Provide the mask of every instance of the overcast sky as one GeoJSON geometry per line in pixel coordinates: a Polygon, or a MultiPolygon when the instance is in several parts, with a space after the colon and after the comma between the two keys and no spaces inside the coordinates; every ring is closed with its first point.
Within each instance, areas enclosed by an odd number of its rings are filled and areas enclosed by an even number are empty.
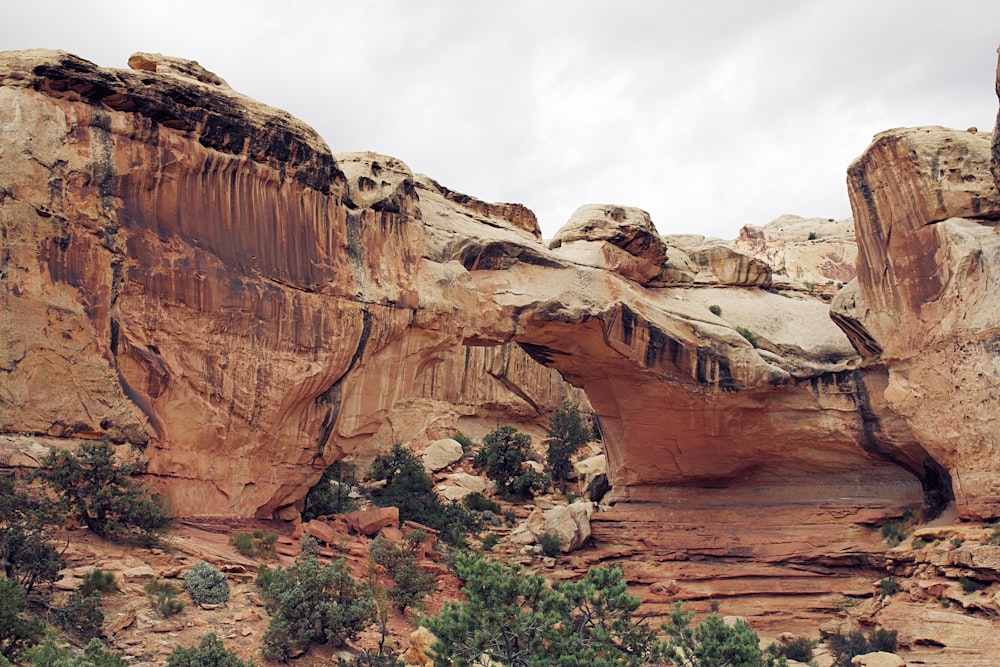
{"type": "Polygon", "coordinates": [[[850,215],[844,171],[878,131],[901,126],[930,125],[991,130],[999,108],[994,88],[1000,30],[1000,1],[856,0],[705,1],[383,0],[272,0],[147,2],[4,0],[0,21],[0,49],[49,48],[66,50],[104,66],[123,67],[133,51],[158,52],[199,61],[246,95],[287,110],[315,127],[335,152],[369,150],[393,155],[452,189],[490,201],[519,201],[535,211],[547,238],[583,203],[616,203],[647,209],[661,233],[696,233],[733,239],[743,224],[764,224],[784,213],[839,218],[850,215]]]}

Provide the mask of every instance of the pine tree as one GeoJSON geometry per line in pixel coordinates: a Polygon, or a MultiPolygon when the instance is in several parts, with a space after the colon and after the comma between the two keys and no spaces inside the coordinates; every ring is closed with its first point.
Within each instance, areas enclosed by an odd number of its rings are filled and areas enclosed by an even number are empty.
{"type": "Polygon", "coordinates": [[[578,406],[568,401],[564,401],[561,407],[555,411],[551,419],[546,433],[548,442],[547,461],[549,472],[554,482],[562,483],[566,481],[572,471],[571,459],[583,445],[589,441],[592,430],[585,426],[581,417],[578,406]]]}

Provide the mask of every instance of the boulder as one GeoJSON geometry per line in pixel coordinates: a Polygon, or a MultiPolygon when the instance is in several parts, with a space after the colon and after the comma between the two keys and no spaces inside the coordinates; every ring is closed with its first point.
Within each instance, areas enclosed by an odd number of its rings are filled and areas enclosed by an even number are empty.
{"type": "Polygon", "coordinates": [[[484,478],[476,475],[471,475],[464,472],[458,472],[447,475],[447,480],[457,486],[467,489],[471,492],[476,492],[484,494],[488,493],[495,487],[495,483],[490,480],[484,478]]]}
{"type": "Polygon", "coordinates": [[[878,651],[856,656],[852,658],[851,663],[854,667],[906,667],[906,661],[896,654],[882,651],[878,651]]]}
{"type": "Polygon", "coordinates": [[[610,205],[589,204],[581,206],[571,215],[570,219],[556,234],[549,246],[559,256],[621,274],[629,279],[640,283],[649,281],[660,274],[667,255],[667,249],[652,223],[648,213],[638,208],[610,205]]]}
{"type": "Polygon", "coordinates": [[[304,529],[305,532],[319,541],[327,545],[333,545],[346,536],[343,532],[336,531],[335,527],[322,520],[314,519],[305,524],[304,529]]]}
{"type": "Polygon", "coordinates": [[[407,667],[431,667],[435,664],[432,658],[430,648],[438,639],[427,628],[420,626],[410,634],[410,647],[402,654],[402,659],[407,667]]]}
{"type": "Polygon", "coordinates": [[[399,510],[395,507],[386,507],[384,508],[374,508],[352,512],[344,516],[351,529],[357,533],[371,537],[377,534],[383,527],[399,527],[399,510]]]}
{"type": "Polygon", "coordinates": [[[422,455],[422,461],[425,468],[431,472],[435,472],[445,468],[462,459],[463,453],[462,445],[455,440],[448,438],[436,440],[429,445],[422,455]]]}

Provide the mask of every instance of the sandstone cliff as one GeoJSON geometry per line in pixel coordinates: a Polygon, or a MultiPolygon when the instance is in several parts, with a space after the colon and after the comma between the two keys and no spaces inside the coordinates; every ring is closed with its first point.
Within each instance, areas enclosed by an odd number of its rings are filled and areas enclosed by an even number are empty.
{"type": "MultiPolygon", "coordinates": [[[[614,498],[673,504],[725,489],[735,506],[766,503],[792,507],[836,506],[843,525],[827,527],[829,540],[860,523],[873,524],[923,500],[938,509],[952,499],[948,466],[963,465],[963,504],[989,489],[964,483],[987,463],[982,454],[948,452],[917,414],[883,398],[900,392],[891,338],[861,315],[839,316],[851,339],[830,320],[819,296],[775,282],[771,266],[757,257],[711,240],[659,236],[647,214],[624,206],[583,206],[549,247],[541,242],[534,216],[521,205],[483,203],[413,173],[399,159],[367,153],[334,154],[312,130],[284,113],[240,96],[209,72],[145,54],[132,60],[136,70],[109,70],[60,52],[5,53],[0,66],[0,294],[4,300],[0,429],[9,437],[102,438],[141,449],[151,478],[168,491],[180,513],[290,516],[324,467],[349,454],[368,455],[398,439],[417,443],[511,414],[536,424],[568,391],[552,370],[585,392],[603,428],[614,498]]],[[[897,290],[875,286],[850,293],[882,314],[911,301],[897,290]]],[[[860,242],[859,285],[884,256],[856,210],[860,242]]],[[[992,210],[989,198],[963,198],[963,209],[992,210]]],[[[918,190],[926,208],[937,192],[918,190]]]]}
{"type": "Polygon", "coordinates": [[[877,135],[865,153],[852,164],[847,175],[859,242],[858,277],[833,303],[833,316],[850,336],[869,367],[886,368],[886,386],[874,400],[906,422],[928,454],[949,471],[961,517],[982,518],[997,515],[1000,498],[1000,427],[996,387],[1000,379],[1000,320],[996,298],[1000,249],[997,222],[1000,217],[1000,195],[990,173],[990,135],[930,127],[888,131],[877,135]]]}

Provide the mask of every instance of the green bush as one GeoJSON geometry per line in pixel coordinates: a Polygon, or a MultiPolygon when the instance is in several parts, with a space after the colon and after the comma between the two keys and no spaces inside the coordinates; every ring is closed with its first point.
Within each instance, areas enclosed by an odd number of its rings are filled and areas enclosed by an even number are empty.
{"type": "Polygon", "coordinates": [[[896,546],[900,544],[905,536],[905,530],[902,523],[898,521],[889,521],[881,527],[881,534],[891,546],[896,546]]]}
{"type": "Polygon", "coordinates": [[[45,641],[26,652],[24,656],[23,664],[41,667],[128,667],[129,663],[122,654],[109,649],[97,638],[93,638],[84,648],[82,654],[73,655],[67,646],[58,645],[53,637],[48,637],[45,641]]]}
{"type": "Polygon", "coordinates": [[[479,512],[484,512],[488,511],[499,515],[502,511],[501,506],[496,502],[486,497],[481,492],[473,492],[462,498],[462,503],[468,510],[479,512]]]}
{"type": "Polygon", "coordinates": [[[23,650],[35,644],[41,639],[44,628],[44,624],[36,618],[28,616],[24,613],[26,606],[26,594],[24,589],[16,579],[0,578],[0,656],[10,660],[15,660],[23,650]]]}
{"type": "Polygon", "coordinates": [[[222,604],[229,600],[230,594],[227,576],[218,569],[202,561],[200,561],[184,574],[185,587],[195,604],[222,604]]]}
{"type": "Polygon", "coordinates": [[[350,491],[357,481],[351,469],[338,460],[324,471],[319,480],[307,493],[301,518],[306,522],[324,515],[349,513],[357,508],[357,501],[350,497],[350,491]]]}
{"type": "Polygon", "coordinates": [[[487,476],[497,484],[499,493],[504,497],[510,498],[514,497],[523,498],[531,497],[536,491],[545,489],[546,479],[534,470],[525,470],[531,443],[530,436],[519,432],[512,426],[501,426],[483,438],[483,447],[474,459],[474,464],[485,472],[487,476]]]}
{"type": "Polygon", "coordinates": [[[497,535],[491,533],[485,537],[482,541],[482,551],[487,552],[492,551],[493,548],[499,543],[500,539],[497,535]]]}
{"type": "Polygon", "coordinates": [[[891,596],[900,591],[901,587],[898,581],[893,578],[883,578],[878,582],[878,586],[881,591],[883,596],[891,596]]]}
{"type": "Polygon", "coordinates": [[[398,547],[393,545],[380,535],[373,541],[370,548],[370,555],[373,561],[382,566],[393,579],[396,584],[386,592],[395,606],[402,614],[409,607],[421,608],[426,595],[435,588],[435,574],[423,570],[417,564],[415,556],[418,549],[428,536],[426,532],[417,530],[408,534],[398,547]]]}
{"type": "Polygon", "coordinates": [[[547,461],[548,471],[553,481],[562,484],[566,482],[573,469],[572,458],[582,446],[589,441],[591,433],[589,426],[585,425],[578,406],[568,401],[564,401],[561,406],[555,410],[550,420],[546,433],[548,446],[547,455],[547,461]]]}
{"type": "Polygon", "coordinates": [[[721,316],[722,310],[720,306],[714,304],[709,306],[709,309],[711,313],[717,316],[721,316]]]}
{"type": "Polygon", "coordinates": [[[238,552],[245,556],[253,558],[269,558],[275,556],[275,546],[278,538],[278,534],[273,532],[264,533],[261,529],[253,529],[252,533],[241,531],[234,534],[231,538],[231,543],[238,552]]]}
{"type": "Polygon", "coordinates": [[[783,638],[779,640],[778,644],[772,644],[768,649],[769,652],[778,656],[804,663],[808,663],[812,660],[814,648],[818,645],[819,641],[803,637],[792,637],[790,638],[783,638]]]}
{"type": "Polygon", "coordinates": [[[929,541],[919,537],[915,537],[911,542],[911,548],[914,550],[920,550],[932,544],[929,541]]]}
{"type": "Polygon", "coordinates": [[[342,658],[338,658],[337,667],[404,667],[405,663],[390,654],[363,650],[361,653],[349,661],[342,658]]]}
{"type": "Polygon", "coordinates": [[[51,542],[49,533],[60,518],[51,503],[33,498],[23,491],[16,489],[12,479],[0,478],[0,527],[0,568],[7,579],[16,579],[28,596],[36,585],[55,581],[63,566],[59,553],[51,542]]]}
{"type": "Polygon", "coordinates": [[[967,593],[972,593],[987,588],[989,584],[975,580],[975,579],[965,576],[960,576],[959,582],[963,591],[967,593]]]}
{"type": "Polygon", "coordinates": [[[446,602],[440,614],[421,621],[439,640],[432,646],[435,665],[501,664],[506,665],[552,665],[554,656],[564,656],[559,665],[619,665],[623,667],[638,667],[654,660],[660,655],[660,645],[655,632],[636,616],[640,600],[629,595],[620,568],[592,570],[580,581],[549,588],[542,577],[526,573],[521,567],[512,567],[466,553],[456,557],[456,572],[464,582],[462,602],[446,602]]]}
{"type": "Polygon", "coordinates": [[[63,607],[53,609],[53,618],[57,624],[65,630],[74,632],[80,636],[88,639],[102,635],[104,618],[102,594],[98,591],[85,595],[78,590],[71,593],[63,607]]]}
{"type": "Polygon", "coordinates": [[[153,580],[144,585],[144,589],[158,613],[164,618],[168,618],[179,613],[183,610],[184,603],[176,597],[179,591],[176,585],[171,582],[157,580],[153,580]]]}
{"type": "Polygon", "coordinates": [[[145,545],[153,544],[172,524],[165,501],[158,496],[150,495],[130,477],[134,471],[128,466],[119,466],[114,458],[112,446],[105,440],[97,443],[81,442],[76,453],[54,449],[43,461],[36,475],[47,483],[57,495],[63,509],[74,511],[94,533],[102,537],[119,540],[137,539],[145,545]]]}
{"type": "Polygon", "coordinates": [[[736,331],[743,337],[755,348],[759,348],[759,343],[758,339],[754,333],[747,328],[741,326],[737,326],[736,331]]]}
{"type": "Polygon", "coordinates": [[[401,522],[411,520],[439,531],[442,540],[453,545],[464,545],[466,532],[480,529],[481,521],[460,504],[443,505],[433,488],[433,482],[425,470],[420,460],[412,452],[396,443],[389,453],[377,456],[370,469],[367,477],[372,480],[385,480],[385,486],[372,492],[372,503],[382,507],[398,507],[401,522]]]}
{"type": "Polygon", "coordinates": [[[254,557],[256,552],[252,537],[249,533],[240,531],[234,534],[231,539],[231,543],[241,555],[249,557],[254,557]]]}
{"type": "Polygon", "coordinates": [[[117,590],[114,573],[110,572],[105,572],[98,567],[83,576],[84,582],[80,589],[81,595],[88,596],[93,593],[98,592],[102,594],[117,590]]]}
{"type": "Polygon", "coordinates": [[[209,633],[202,637],[197,647],[176,647],[167,658],[166,667],[254,667],[254,663],[241,660],[236,653],[226,648],[214,633],[209,633]]]}
{"type": "Polygon", "coordinates": [[[269,570],[265,578],[258,576],[266,609],[271,618],[263,639],[263,655],[268,659],[286,661],[295,653],[308,650],[311,644],[330,644],[337,648],[357,637],[358,633],[373,622],[375,610],[370,589],[367,584],[354,581],[344,560],[339,560],[327,565],[321,564],[315,555],[315,541],[304,538],[302,552],[293,565],[269,570]]]}
{"type": "Polygon", "coordinates": [[[450,437],[462,446],[463,453],[467,454],[474,448],[475,444],[470,438],[461,433],[457,433],[450,437]]]}
{"type": "Polygon", "coordinates": [[[846,635],[839,633],[828,636],[827,642],[834,657],[836,667],[850,667],[851,661],[855,656],[877,651],[895,652],[897,643],[897,632],[880,628],[875,630],[867,637],[860,631],[855,631],[846,635]]]}
{"type": "Polygon", "coordinates": [[[538,543],[542,550],[544,556],[555,558],[561,554],[562,540],[556,535],[550,533],[546,533],[538,537],[538,543]]]}

